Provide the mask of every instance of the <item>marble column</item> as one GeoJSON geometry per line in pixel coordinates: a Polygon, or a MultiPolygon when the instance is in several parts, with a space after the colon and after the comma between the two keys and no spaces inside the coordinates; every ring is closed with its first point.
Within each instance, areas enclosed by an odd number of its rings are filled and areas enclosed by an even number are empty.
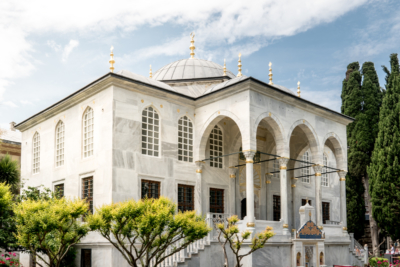
{"type": "Polygon", "coordinates": [[[229,167],[229,175],[230,181],[229,186],[230,198],[231,208],[230,206],[231,212],[229,213],[233,214],[236,214],[236,205],[235,205],[237,201],[236,198],[236,179],[237,167],[231,166],[233,167],[229,167]]]}
{"type": "Polygon", "coordinates": [[[343,226],[343,231],[347,231],[347,216],[346,197],[346,186],[345,181],[346,181],[345,177],[348,171],[340,170],[339,169],[338,174],[340,178],[340,208],[341,212],[340,214],[341,220],[341,222],[343,226]]]}
{"type": "Polygon", "coordinates": [[[321,182],[323,165],[317,164],[316,164],[312,166],[314,168],[315,176],[315,202],[316,218],[316,222],[317,226],[321,229],[323,229],[322,210],[322,201],[321,182]]]}
{"type": "Polygon", "coordinates": [[[280,188],[281,196],[280,194],[281,200],[281,219],[283,222],[283,234],[285,235],[290,234],[289,230],[288,229],[288,198],[288,192],[287,171],[287,164],[289,160],[289,158],[284,157],[280,157],[279,159],[278,157],[280,168],[280,188]]]}
{"type": "Polygon", "coordinates": [[[291,220],[292,232],[297,230],[294,228],[298,228],[296,225],[296,214],[297,210],[296,203],[296,189],[295,191],[297,180],[298,182],[298,178],[292,177],[291,179],[292,197],[292,212],[291,216],[292,218],[291,220]]]}
{"type": "Polygon", "coordinates": [[[254,232],[255,228],[255,218],[254,213],[255,215],[254,198],[254,180],[253,165],[254,161],[253,160],[255,153],[255,151],[244,151],[243,154],[245,155],[246,159],[246,208],[247,216],[246,214],[247,220],[247,230],[254,232]]]}
{"type": "Polygon", "coordinates": [[[203,214],[202,207],[202,170],[204,166],[205,162],[203,161],[197,161],[195,162],[196,166],[196,176],[195,195],[195,208],[198,214],[202,215],[203,214]]]}
{"type": "Polygon", "coordinates": [[[271,186],[273,174],[271,173],[265,173],[266,183],[267,187],[266,198],[267,201],[266,206],[266,216],[267,220],[271,220],[272,222],[273,218],[271,216],[272,213],[273,215],[273,203],[272,190],[272,186],[271,186]]]}

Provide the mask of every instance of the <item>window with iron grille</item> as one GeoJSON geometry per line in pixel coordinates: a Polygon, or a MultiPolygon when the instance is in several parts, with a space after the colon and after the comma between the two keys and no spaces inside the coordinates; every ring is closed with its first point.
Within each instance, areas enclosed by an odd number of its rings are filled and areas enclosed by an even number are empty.
{"type": "Polygon", "coordinates": [[[94,115],[92,107],[88,107],[85,112],[83,118],[83,154],[84,158],[88,157],[93,155],[93,144],[94,124],[94,115]]]}
{"type": "Polygon", "coordinates": [[[60,198],[64,197],[64,184],[57,184],[59,185],[55,185],[55,190],[54,190],[56,194],[56,196],[60,198]]]}
{"type": "Polygon", "coordinates": [[[160,182],[148,180],[142,180],[141,185],[141,193],[142,199],[147,198],[152,198],[156,199],[159,198],[160,194],[160,182]]]}
{"type": "Polygon", "coordinates": [[[37,131],[34,135],[33,140],[33,161],[32,170],[33,174],[39,173],[40,169],[40,136],[38,132],[37,131]]]}
{"type": "Polygon", "coordinates": [[[56,163],[56,167],[58,167],[64,165],[64,123],[61,121],[57,124],[55,137],[56,139],[56,160],[55,158],[56,163]]]}
{"type": "Polygon", "coordinates": [[[328,202],[322,202],[322,210],[323,220],[323,224],[326,224],[326,221],[329,220],[330,220],[330,203],[328,202]]]}
{"type": "Polygon", "coordinates": [[[322,170],[322,174],[321,185],[327,187],[329,186],[329,178],[327,173],[327,169],[328,168],[324,167],[328,165],[328,162],[326,154],[323,154],[323,164],[324,166],[322,170]]]}
{"type": "Polygon", "coordinates": [[[187,185],[183,185],[179,184],[178,187],[178,210],[183,212],[186,211],[190,211],[194,210],[194,186],[187,185]]]}
{"type": "Polygon", "coordinates": [[[92,260],[91,249],[81,249],[81,267],[90,267],[93,265],[91,264],[92,260]]]}
{"type": "Polygon", "coordinates": [[[142,112],[142,154],[152,156],[159,157],[159,133],[160,129],[159,128],[160,122],[158,113],[151,107],[146,107],[142,112]]]}
{"type": "Polygon", "coordinates": [[[85,199],[89,205],[89,212],[93,214],[93,177],[88,177],[90,178],[86,178],[82,179],[82,199],[85,199]]]}
{"type": "MultiPolygon", "coordinates": [[[[306,199],[302,199],[302,206],[306,205],[307,201],[306,199]]],[[[308,200],[308,204],[311,206],[313,205],[311,203],[313,202],[310,200],[308,200]]]]}
{"type": "Polygon", "coordinates": [[[183,161],[189,162],[193,162],[193,125],[191,121],[187,116],[184,116],[179,119],[178,124],[178,160],[183,161]]]}
{"type": "Polygon", "coordinates": [[[310,176],[309,176],[311,173],[310,167],[311,165],[311,156],[309,152],[307,150],[303,155],[301,160],[305,162],[301,162],[301,167],[303,167],[301,170],[302,182],[305,183],[310,183],[310,176]]]}
{"type": "Polygon", "coordinates": [[[225,190],[221,189],[210,188],[210,212],[213,213],[224,213],[224,191],[225,190]]]}
{"type": "Polygon", "coordinates": [[[210,166],[213,167],[219,168],[223,168],[223,160],[221,156],[223,155],[223,137],[221,129],[216,125],[213,129],[210,134],[210,166]],[[221,158],[216,158],[216,157],[220,157],[221,158]]]}
{"type": "Polygon", "coordinates": [[[280,196],[276,195],[273,195],[273,220],[275,221],[279,221],[281,217],[281,200],[280,196]]]}

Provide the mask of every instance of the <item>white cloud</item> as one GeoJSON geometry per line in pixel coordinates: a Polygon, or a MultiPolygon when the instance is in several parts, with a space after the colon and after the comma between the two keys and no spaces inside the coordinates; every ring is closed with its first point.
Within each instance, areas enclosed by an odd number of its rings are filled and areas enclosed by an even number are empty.
{"type": "MultiPolygon", "coordinates": [[[[324,90],[322,94],[321,91],[312,91],[307,87],[303,87],[305,88],[301,88],[301,97],[310,101],[314,103],[316,103],[324,107],[326,107],[335,111],[340,112],[341,102],[341,90],[334,89],[332,90],[324,90]]],[[[293,89],[292,89],[293,92],[298,91],[293,89]]]]}
{"type": "Polygon", "coordinates": [[[10,101],[5,101],[1,103],[0,104],[1,105],[3,105],[14,108],[18,107],[14,102],[10,101]]]}
{"type": "MultiPolygon", "coordinates": [[[[132,31],[143,25],[156,26],[168,23],[185,27],[189,31],[179,36],[172,36],[169,42],[163,45],[143,50],[141,57],[151,57],[159,54],[170,55],[180,55],[188,53],[188,35],[193,29],[198,37],[196,44],[205,50],[196,50],[198,54],[204,53],[206,59],[222,55],[226,56],[235,55],[240,51],[243,55],[250,54],[268,44],[273,39],[292,35],[309,29],[322,23],[328,23],[367,2],[369,0],[306,0],[302,1],[294,0],[257,0],[251,1],[233,0],[206,0],[191,2],[176,0],[167,1],[159,0],[150,1],[128,0],[105,1],[93,0],[82,1],[22,0],[18,1],[8,0],[1,0],[0,5],[0,30],[3,42],[0,42],[0,49],[3,53],[2,60],[8,64],[0,64],[0,98],[8,83],[14,80],[31,74],[35,67],[36,62],[32,55],[35,45],[30,38],[37,35],[46,34],[80,34],[85,37],[109,34],[117,29],[126,32],[132,31]],[[237,41],[246,40],[243,45],[237,46],[237,41]]],[[[78,45],[77,41],[72,40],[64,48],[62,56],[63,61],[67,60],[69,54],[78,45]]],[[[50,40],[47,44],[53,49],[60,51],[61,47],[50,40]]]]}
{"type": "Polygon", "coordinates": [[[24,100],[20,100],[20,103],[24,105],[31,105],[34,104],[30,101],[24,100]]]}
{"type": "Polygon", "coordinates": [[[61,45],[59,45],[53,40],[48,40],[47,43],[47,45],[53,49],[53,50],[57,52],[60,51],[61,47],[61,45]]]}
{"type": "Polygon", "coordinates": [[[79,44],[80,43],[76,40],[70,40],[70,42],[64,47],[62,57],[62,61],[65,62],[68,58],[68,57],[74,48],[78,46],[79,44]]]}

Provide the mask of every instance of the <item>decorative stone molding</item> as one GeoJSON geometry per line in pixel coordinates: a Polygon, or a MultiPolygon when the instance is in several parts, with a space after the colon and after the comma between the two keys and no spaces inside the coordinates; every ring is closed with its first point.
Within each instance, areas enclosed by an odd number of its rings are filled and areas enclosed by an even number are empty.
{"type": "Polygon", "coordinates": [[[289,158],[285,157],[280,157],[276,159],[279,161],[280,169],[283,170],[287,169],[287,164],[289,160],[289,158]]]}
{"type": "Polygon", "coordinates": [[[247,227],[255,227],[255,223],[249,222],[245,225],[247,225],[247,227]]]}
{"type": "Polygon", "coordinates": [[[229,177],[232,178],[236,178],[237,168],[238,167],[232,166],[230,167],[229,168],[229,177]]]}
{"type": "Polygon", "coordinates": [[[345,181],[345,177],[347,173],[348,172],[344,170],[341,170],[337,171],[337,172],[340,178],[340,181],[345,181]]]}
{"type": "Polygon", "coordinates": [[[283,228],[288,228],[288,224],[283,224],[283,228]]]}
{"type": "Polygon", "coordinates": [[[292,183],[291,187],[294,188],[296,187],[296,184],[298,180],[298,178],[291,178],[292,183]]]}
{"type": "Polygon", "coordinates": [[[249,150],[247,151],[243,151],[243,153],[246,158],[246,163],[252,163],[254,162],[253,159],[256,152],[257,151],[253,151],[249,150]]]}
{"type": "Polygon", "coordinates": [[[202,170],[204,166],[205,162],[203,161],[197,161],[195,162],[196,166],[196,173],[202,173],[202,170]]]}
{"type": "Polygon", "coordinates": [[[266,180],[266,184],[271,184],[272,179],[271,179],[273,175],[272,173],[266,173],[265,176],[266,180]]]}
{"type": "Polygon", "coordinates": [[[321,176],[322,171],[324,166],[320,164],[316,164],[312,166],[314,170],[315,174],[315,176],[321,176]]]}

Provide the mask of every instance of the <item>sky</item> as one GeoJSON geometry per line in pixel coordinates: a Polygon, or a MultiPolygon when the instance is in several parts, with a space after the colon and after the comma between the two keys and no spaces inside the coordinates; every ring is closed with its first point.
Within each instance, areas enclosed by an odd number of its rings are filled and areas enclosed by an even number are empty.
{"type": "Polygon", "coordinates": [[[0,127],[7,128],[10,121],[20,122],[81,88],[108,72],[110,47],[114,45],[115,71],[126,70],[148,77],[150,63],[154,72],[163,66],[177,60],[190,57],[190,33],[195,32],[196,57],[213,61],[222,65],[225,58],[229,70],[237,74],[238,53],[242,54],[243,74],[268,82],[268,63],[272,62],[273,82],[295,91],[300,80],[301,97],[340,112],[342,82],[345,77],[346,66],[353,61],[364,62],[373,61],[379,76],[380,85],[384,88],[385,76],[380,65],[389,65],[390,53],[400,53],[400,1],[394,0],[254,0],[250,1],[218,0],[185,1],[169,0],[138,1],[126,0],[103,1],[81,0],[58,1],[50,0],[1,0],[0,5],[0,48],[2,60],[0,67],[0,127]]]}

